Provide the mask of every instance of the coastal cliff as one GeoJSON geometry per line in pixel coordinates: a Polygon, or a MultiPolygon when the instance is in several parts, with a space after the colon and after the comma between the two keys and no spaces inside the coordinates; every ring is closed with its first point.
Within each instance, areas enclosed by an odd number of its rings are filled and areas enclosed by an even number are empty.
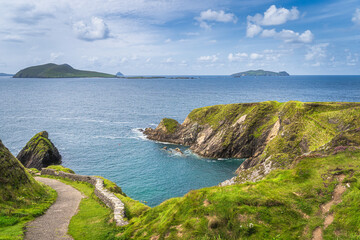
{"type": "MultiPolygon", "coordinates": [[[[340,146],[336,139],[346,135],[354,136],[356,131],[360,126],[360,103],[306,103],[294,101],[283,103],[270,101],[268,102],[220,105],[201,108],[193,110],[181,125],[174,119],[163,119],[156,129],[146,128],[144,133],[149,139],[159,141],[189,146],[193,152],[202,156],[212,158],[246,158],[245,162],[237,170],[239,176],[236,180],[241,182],[247,180],[256,181],[269,173],[272,169],[288,167],[297,157],[319,151],[325,151],[330,147],[340,146]]],[[[359,142],[353,144],[359,145],[359,142]]]]}
{"type": "Polygon", "coordinates": [[[35,168],[39,170],[44,167],[61,164],[61,156],[54,144],[49,140],[47,131],[42,131],[34,136],[19,153],[16,158],[27,168],[35,168]]]}

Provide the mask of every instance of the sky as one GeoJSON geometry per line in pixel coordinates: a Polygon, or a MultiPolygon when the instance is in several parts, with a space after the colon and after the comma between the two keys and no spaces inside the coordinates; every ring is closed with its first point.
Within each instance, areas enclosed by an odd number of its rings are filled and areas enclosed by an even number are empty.
{"type": "Polygon", "coordinates": [[[321,74],[325,75],[340,74],[360,75],[360,0],[283,0],[279,1],[265,0],[73,0],[0,0],[0,72],[15,73],[25,67],[53,62],[59,64],[67,63],[75,68],[105,72],[114,74],[119,71],[126,75],[226,75],[252,69],[262,69],[274,71],[285,71],[295,75],[321,74]]]}

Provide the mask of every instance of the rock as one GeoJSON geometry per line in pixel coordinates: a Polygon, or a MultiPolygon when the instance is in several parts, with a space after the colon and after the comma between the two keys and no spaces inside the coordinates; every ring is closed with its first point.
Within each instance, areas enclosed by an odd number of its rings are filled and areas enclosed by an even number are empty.
{"type": "Polygon", "coordinates": [[[165,146],[161,149],[166,150],[169,148],[166,146],[165,146]]]}
{"type": "Polygon", "coordinates": [[[116,75],[118,77],[124,77],[124,76],[121,72],[117,72],[116,75]]]}
{"type": "Polygon", "coordinates": [[[175,151],[180,153],[183,154],[183,153],[179,148],[175,148],[175,151]]]}
{"type": "Polygon", "coordinates": [[[39,170],[50,165],[57,165],[61,164],[61,156],[57,149],[54,145],[48,138],[48,134],[45,130],[35,135],[26,145],[20,152],[17,156],[17,159],[27,168],[35,168],[39,170]]]}

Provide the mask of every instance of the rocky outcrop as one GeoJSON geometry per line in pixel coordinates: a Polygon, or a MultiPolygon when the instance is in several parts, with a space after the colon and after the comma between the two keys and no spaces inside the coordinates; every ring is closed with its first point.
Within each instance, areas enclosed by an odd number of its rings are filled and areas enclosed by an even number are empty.
{"type": "Polygon", "coordinates": [[[56,165],[61,164],[61,156],[56,148],[53,143],[49,140],[47,131],[42,131],[34,136],[26,145],[20,152],[17,156],[17,159],[27,168],[35,168],[39,170],[50,165],[56,165]]]}
{"type": "Polygon", "coordinates": [[[240,166],[237,172],[241,178],[254,181],[259,179],[275,168],[285,168],[297,157],[316,150],[330,142],[338,135],[345,136],[350,130],[360,128],[360,103],[305,103],[293,101],[282,103],[272,101],[270,102],[218,105],[196,109],[192,111],[181,125],[172,124],[173,128],[166,128],[163,120],[156,129],[146,128],[144,133],[149,139],[159,141],[189,146],[192,151],[204,157],[217,158],[246,158],[245,162],[240,166]]]}

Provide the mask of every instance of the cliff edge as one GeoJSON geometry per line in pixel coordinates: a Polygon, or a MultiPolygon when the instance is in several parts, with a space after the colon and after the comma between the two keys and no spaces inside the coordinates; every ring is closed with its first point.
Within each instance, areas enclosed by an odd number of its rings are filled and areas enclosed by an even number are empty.
{"type": "MultiPolygon", "coordinates": [[[[149,139],[159,141],[189,146],[193,152],[202,156],[212,158],[246,158],[245,162],[238,168],[237,173],[239,174],[238,181],[250,180],[255,181],[266,175],[275,168],[286,168],[299,156],[318,151],[327,151],[330,147],[333,149],[340,144],[335,140],[344,136],[356,136],[356,131],[360,126],[360,103],[337,103],[333,102],[323,103],[306,103],[294,101],[283,103],[270,101],[266,102],[220,105],[200,108],[193,110],[181,125],[172,119],[163,119],[156,129],[146,128],[144,133],[149,139]]],[[[360,145],[360,141],[355,140],[352,145],[360,145]]]]}

